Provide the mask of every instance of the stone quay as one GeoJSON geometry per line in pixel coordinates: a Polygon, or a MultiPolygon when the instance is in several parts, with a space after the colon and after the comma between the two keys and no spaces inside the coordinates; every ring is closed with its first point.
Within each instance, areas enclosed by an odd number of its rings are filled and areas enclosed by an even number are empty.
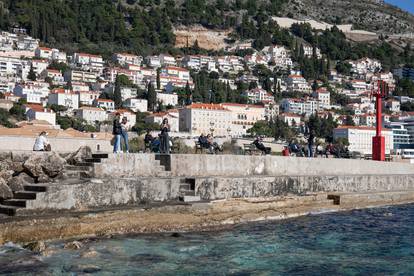
{"type": "Polygon", "coordinates": [[[255,221],[281,219],[321,212],[328,212],[414,202],[414,165],[402,163],[341,159],[283,157],[279,156],[259,156],[190,154],[176,155],[92,153],[89,148],[84,147],[71,154],[16,152],[1,152],[0,157],[1,170],[0,181],[0,244],[10,241],[25,242],[128,233],[169,232],[217,229],[239,223],[255,221]]]}

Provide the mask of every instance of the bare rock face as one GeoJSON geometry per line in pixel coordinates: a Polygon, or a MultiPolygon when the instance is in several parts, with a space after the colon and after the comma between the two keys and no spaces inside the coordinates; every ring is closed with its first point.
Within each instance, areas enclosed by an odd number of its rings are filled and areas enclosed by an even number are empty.
{"type": "Polygon", "coordinates": [[[66,161],[68,164],[75,165],[78,163],[82,162],[87,158],[91,158],[92,156],[92,151],[90,147],[86,146],[82,146],[75,152],[66,157],[66,161]]]}
{"type": "Polygon", "coordinates": [[[57,177],[63,170],[66,163],[65,159],[61,158],[57,153],[52,152],[50,153],[38,154],[34,154],[27,159],[24,163],[23,166],[26,172],[31,176],[37,179],[45,179],[57,177]]]}
{"type": "Polygon", "coordinates": [[[21,174],[12,178],[8,181],[8,185],[13,192],[19,191],[23,191],[25,185],[28,185],[33,182],[31,177],[24,173],[21,173],[21,174]]]}
{"type": "Polygon", "coordinates": [[[13,196],[12,190],[10,188],[6,183],[4,179],[0,178],[0,200],[3,200],[12,198],[13,196]]]}

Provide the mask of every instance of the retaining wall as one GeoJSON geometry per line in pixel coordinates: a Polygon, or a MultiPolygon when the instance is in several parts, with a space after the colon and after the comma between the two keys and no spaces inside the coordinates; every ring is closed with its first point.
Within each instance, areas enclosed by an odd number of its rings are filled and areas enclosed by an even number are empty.
{"type": "MultiPolygon", "coordinates": [[[[226,177],[235,177],[260,175],[265,176],[330,175],[371,175],[380,174],[384,175],[389,174],[414,174],[414,165],[391,162],[382,162],[362,160],[323,158],[305,158],[274,156],[258,156],[226,155],[192,154],[180,155],[172,154],[167,165],[171,167],[171,176],[177,176],[184,177],[188,176],[201,177],[219,176],[226,177]]],[[[123,177],[156,176],[162,168],[160,168],[159,163],[154,163],[155,157],[151,154],[127,154],[115,155],[111,154],[103,163],[96,166],[96,170],[97,176],[105,176],[110,175],[118,177],[123,177]]]]}
{"type": "MultiPolygon", "coordinates": [[[[202,200],[212,200],[232,198],[269,197],[288,195],[304,195],[309,193],[330,192],[369,192],[414,190],[414,175],[356,175],[354,176],[285,176],[267,177],[261,176],[232,178],[234,177],[220,177],[200,178],[196,179],[195,187],[196,195],[200,196],[202,200]]],[[[177,200],[180,194],[179,189],[183,179],[175,176],[175,178],[145,178],[109,179],[102,181],[94,180],[77,184],[57,184],[49,186],[48,192],[38,194],[36,200],[27,202],[27,208],[21,212],[61,210],[73,209],[80,210],[86,210],[90,208],[105,207],[111,207],[119,205],[130,205],[142,203],[150,203],[177,200]]]]}

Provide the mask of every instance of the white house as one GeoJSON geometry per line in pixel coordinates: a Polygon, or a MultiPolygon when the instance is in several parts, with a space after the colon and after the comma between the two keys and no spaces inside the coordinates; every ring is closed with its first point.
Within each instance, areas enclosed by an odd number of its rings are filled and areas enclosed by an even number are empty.
{"type": "Polygon", "coordinates": [[[141,56],[131,54],[127,53],[117,53],[113,54],[112,58],[116,63],[117,61],[120,65],[124,66],[128,64],[131,64],[135,65],[140,66],[143,60],[143,57],[141,56]]]}
{"type": "Polygon", "coordinates": [[[280,118],[286,123],[290,126],[300,126],[301,122],[301,116],[297,114],[293,113],[282,113],[281,115],[280,113],[280,118]]]}
{"type": "Polygon", "coordinates": [[[123,107],[131,110],[135,112],[147,112],[148,110],[148,102],[146,99],[128,98],[130,99],[126,99],[123,103],[123,107]]]}
{"type": "Polygon", "coordinates": [[[41,59],[52,59],[52,55],[53,51],[51,48],[43,47],[38,47],[35,51],[35,57],[41,59]]]}
{"type": "Polygon", "coordinates": [[[67,107],[69,111],[70,110],[77,109],[79,108],[79,95],[71,90],[66,90],[62,88],[56,88],[58,89],[53,89],[48,98],[48,103],[67,107]]]}
{"type": "Polygon", "coordinates": [[[49,92],[48,84],[46,84],[38,82],[26,82],[28,83],[17,84],[14,89],[13,92],[15,96],[21,97],[26,99],[28,103],[35,103],[39,104],[43,102],[48,96],[50,91],[49,92]]]}
{"type": "Polygon", "coordinates": [[[244,92],[243,95],[247,97],[249,102],[251,103],[270,102],[274,102],[274,97],[272,94],[261,88],[255,88],[244,92]]]}
{"type": "Polygon", "coordinates": [[[305,99],[286,98],[281,101],[281,107],[283,111],[283,112],[287,113],[304,114],[308,116],[315,112],[319,111],[320,106],[318,102],[318,101],[306,99],[305,99]]]}
{"type": "Polygon", "coordinates": [[[305,78],[300,75],[292,74],[294,75],[289,75],[286,80],[287,84],[287,89],[290,91],[297,91],[306,93],[311,91],[311,88],[307,82],[305,78]]]}
{"type": "Polygon", "coordinates": [[[49,122],[52,125],[56,125],[56,115],[51,109],[45,108],[42,105],[38,104],[26,104],[25,106],[27,119],[31,121],[34,120],[41,120],[49,122]]]}
{"type": "Polygon", "coordinates": [[[85,106],[78,109],[74,110],[74,116],[78,118],[82,119],[88,122],[89,123],[102,122],[108,120],[108,116],[107,112],[103,109],[102,108],[85,106]]]}
{"type": "MultiPolygon", "coordinates": [[[[349,143],[349,150],[352,151],[359,152],[362,154],[372,154],[372,139],[376,134],[376,129],[371,127],[351,126],[341,126],[333,130],[334,139],[341,138],[346,138],[349,143]]],[[[392,130],[383,130],[382,134],[385,138],[385,153],[390,155],[390,152],[393,148],[393,135],[392,130]]]]}
{"type": "Polygon", "coordinates": [[[79,97],[79,103],[82,105],[86,105],[91,106],[93,105],[95,100],[99,98],[100,94],[100,92],[98,91],[76,91],[79,97]]]}
{"type": "Polygon", "coordinates": [[[94,101],[94,105],[97,107],[103,108],[108,111],[114,111],[115,109],[115,104],[113,100],[105,99],[97,99],[94,101]]]}
{"type": "Polygon", "coordinates": [[[326,90],[328,89],[322,88],[320,88],[313,92],[312,96],[319,102],[321,107],[324,108],[329,109],[331,105],[330,100],[330,92],[326,90]]]}
{"type": "Polygon", "coordinates": [[[157,95],[157,101],[161,102],[162,104],[166,106],[170,105],[173,106],[177,106],[178,104],[178,95],[175,93],[164,93],[158,92],[157,95]]]}
{"type": "Polygon", "coordinates": [[[220,105],[231,112],[231,128],[227,129],[228,135],[237,137],[246,135],[248,130],[253,127],[254,124],[258,121],[262,121],[268,119],[266,115],[267,114],[266,109],[263,105],[242,104],[232,103],[223,103],[220,105]]]}

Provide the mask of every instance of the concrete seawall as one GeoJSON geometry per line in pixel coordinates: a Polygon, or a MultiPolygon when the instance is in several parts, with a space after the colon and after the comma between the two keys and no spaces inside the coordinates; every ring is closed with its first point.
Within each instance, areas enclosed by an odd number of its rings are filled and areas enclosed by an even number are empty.
{"type": "MultiPolygon", "coordinates": [[[[285,157],[277,156],[252,156],[230,155],[209,155],[205,154],[195,155],[187,154],[189,155],[171,155],[165,165],[169,167],[170,175],[180,177],[206,177],[213,176],[232,177],[253,176],[257,175],[266,176],[283,176],[312,175],[316,176],[323,175],[361,175],[414,174],[414,165],[399,163],[344,159],[306,158],[285,157]]],[[[99,177],[125,177],[156,176],[163,169],[158,165],[154,164],[155,156],[150,154],[135,154],[127,155],[110,155],[108,159],[104,160],[95,166],[95,174],[99,177]]]]}

